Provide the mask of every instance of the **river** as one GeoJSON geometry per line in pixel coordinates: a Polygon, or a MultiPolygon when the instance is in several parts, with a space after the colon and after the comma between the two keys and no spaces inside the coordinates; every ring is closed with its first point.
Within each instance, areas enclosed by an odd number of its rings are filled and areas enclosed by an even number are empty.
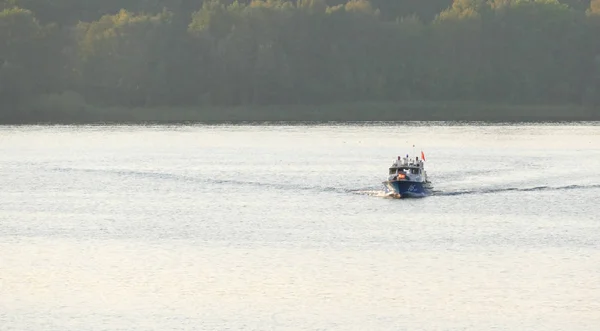
{"type": "Polygon", "coordinates": [[[282,125],[76,126],[2,126],[0,134],[0,330],[387,330],[600,330],[600,123],[511,124],[419,122],[405,123],[282,125]],[[381,182],[387,178],[388,167],[400,155],[421,153],[426,155],[425,167],[435,191],[424,199],[391,199],[384,196],[381,182]]]}

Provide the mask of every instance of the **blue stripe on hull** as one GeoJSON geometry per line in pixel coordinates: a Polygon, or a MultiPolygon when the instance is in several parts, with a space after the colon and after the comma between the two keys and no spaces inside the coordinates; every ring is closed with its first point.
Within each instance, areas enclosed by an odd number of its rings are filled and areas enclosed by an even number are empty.
{"type": "Polygon", "coordinates": [[[423,197],[427,195],[427,191],[424,187],[422,182],[404,181],[389,181],[385,183],[388,190],[391,192],[399,194],[403,197],[423,197]]]}

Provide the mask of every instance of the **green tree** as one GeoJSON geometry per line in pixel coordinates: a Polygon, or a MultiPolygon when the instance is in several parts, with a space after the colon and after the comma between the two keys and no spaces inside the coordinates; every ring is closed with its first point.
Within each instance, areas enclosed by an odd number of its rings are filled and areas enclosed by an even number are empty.
{"type": "Polygon", "coordinates": [[[60,76],[63,63],[60,52],[62,47],[60,39],[53,26],[41,26],[31,11],[14,7],[0,12],[0,63],[0,103],[12,105],[16,105],[33,94],[51,91],[60,87],[57,80],[60,76]]]}
{"type": "Polygon", "coordinates": [[[91,23],[82,23],[78,25],[78,46],[79,62],[76,66],[78,70],[83,93],[90,98],[96,98],[96,102],[106,102],[114,104],[123,103],[129,105],[154,105],[161,104],[169,99],[167,95],[171,89],[170,82],[165,80],[166,75],[176,59],[169,55],[170,47],[169,40],[174,37],[171,27],[172,12],[165,12],[155,15],[136,15],[122,9],[118,14],[103,16],[99,21],[91,23]]]}

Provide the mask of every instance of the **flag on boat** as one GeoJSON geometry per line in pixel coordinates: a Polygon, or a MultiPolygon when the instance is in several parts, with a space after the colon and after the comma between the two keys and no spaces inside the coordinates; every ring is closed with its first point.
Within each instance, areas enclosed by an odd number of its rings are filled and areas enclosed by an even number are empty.
{"type": "Polygon", "coordinates": [[[424,162],[425,160],[425,156],[422,150],[421,153],[421,158],[424,162]]]}

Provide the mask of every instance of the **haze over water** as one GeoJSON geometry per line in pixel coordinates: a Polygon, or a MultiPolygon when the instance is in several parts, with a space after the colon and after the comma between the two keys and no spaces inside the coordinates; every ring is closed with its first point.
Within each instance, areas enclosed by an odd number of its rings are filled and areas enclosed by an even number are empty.
{"type": "Polygon", "coordinates": [[[600,124],[459,124],[428,123],[356,125],[38,126],[0,126],[0,330],[489,330],[600,330],[600,124]],[[425,199],[396,200],[383,197],[381,182],[387,178],[388,168],[396,156],[425,151],[425,167],[436,191],[425,199]]]}

